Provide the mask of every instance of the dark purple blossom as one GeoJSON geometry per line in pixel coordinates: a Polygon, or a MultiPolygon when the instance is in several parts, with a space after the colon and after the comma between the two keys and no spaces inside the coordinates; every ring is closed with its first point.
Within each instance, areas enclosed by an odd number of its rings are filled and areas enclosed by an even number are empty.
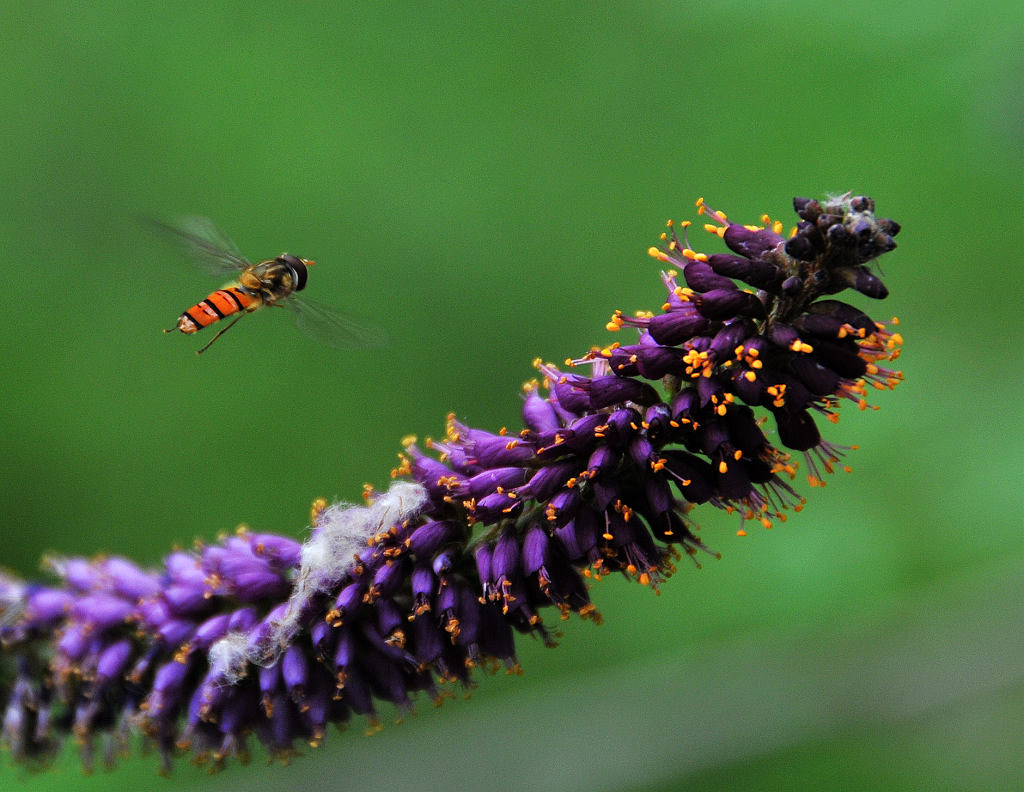
{"type": "Polygon", "coordinates": [[[678,557],[705,549],[689,516],[696,504],[711,504],[767,526],[804,504],[790,483],[801,455],[813,486],[838,463],[842,451],[822,438],[816,418],[834,422],[844,400],[866,409],[869,390],[895,387],[902,375],[882,366],[898,356],[901,337],[854,306],[831,297],[849,287],[876,300],[887,294],[871,262],[895,247],[896,223],[874,217],[871,199],[846,195],[823,202],[795,199],[800,221],[790,236],[765,216],[759,226],[739,225],[697,202],[731,253],[700,254],[672,228],[650,253],[665,265],[666,301],[659,313],[614,314],[609,330],[633,329],[637,336],[558,365],[537,363],[543,381],[526,386],[521,432],[487,432],[449,418],[444,438],[419,445],[410,439],[388,492],[368,491],[366,507],[314,504],[311,536],[304,542],[242,529],[214,544],[169,554],[160,570],[143,570],[123,558],[50,559],[56,584],[31,584],[0,574],[0,693],[3,741],[16,761],[43,763],[73,734],[88,765],[98,742],[109,764],[140,731],[158,747],[167,765],[180,752],[216,767],[232,756],[246,759],[252,734],[275,758],[288,759],[300,744],[320,745],[328,727],[362,714],[374,722],[381,702],[409,710],[418,691],[440,700],[445,682],[468,683],[476,666],[516,668],[515,634],[526,633],[554,642],[544,616],[600,618],[591,601],[587,581],[614,572],[655,587],[671,574],[678,557]]]}

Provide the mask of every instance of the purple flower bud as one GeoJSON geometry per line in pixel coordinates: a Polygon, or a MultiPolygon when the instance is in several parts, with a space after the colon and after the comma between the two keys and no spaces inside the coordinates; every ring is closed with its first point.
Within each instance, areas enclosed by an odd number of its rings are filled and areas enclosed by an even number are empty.
{"type": "Polygon", "coordinates": [[[520,551],[518,541],[513,533],[507,531],[502,534],[494,548],[491,563],[492,575],[495,580],[503,578],[513,579],[519,574],[520,551]]]}
{"type": "Polygon", "coordinates": [[[772,293],[778,293],[784,276],[778,267],[769,260],[753,259],[727,254],[715,254],[708,257],[708,263],[717,274],[738,280],[756,288],[763,289],[772,293]]]}
{"type": "Polygon", "coordinates": [[[123,639],[108,646],[99,656],[95,672],[97,681],[101,683],[107,680],[121,675],[129,662],[134,652],[134,647],[129,639],[123,639]]]}
{"type": "Polygon", "coordinates": [[[166,716],[173,716],[173,712],[181,704],[179,697],[189,668],[186,664],[172,660],[158,668],[155,675],[148,701],[147,716],[155,718],[160,718],[166,716]]]}
{"type": "Polygon", "coordinates": [[[729,401],[723,385],[718,379],[710,377],[703,377],[697,380],[696,391],[699,397],[700,408],[708,408],[712,411],[719,414],[726,409],[729,401]]]}
{"type": "Polygon", "coordinates": [[[680,391],[673,397],[670,409],[671,414],[674,420],[692,422],[695,418],[700,408],[700,397],[695,389],[691,388],[687,388],[680,391]]]}
{"type": "Polygon", "coordinates": [[[277,661],[260,668],[257,674],[258,684],[261,694],[261,698],[267,717],[272,717],[273,703],[274,695],[277,691],[280,683],[281,675],[281,662],[277,661]]]}
{"type": "Polygon", "coordinates": [[[459,632],[456,636],[456,643],[462,647],[471,648],[479,641],[480,621],[479,601],[474,593],[464,586],[460,586],[452,590],[456,595],[456,609],[459,616],[459,632]]]}
{"type": "Polygon", "coordinates": [[[820,314],[807,314],[799,318],[793,325],[801,333],[827,339],[838,339],[845,335],[844,327],[845,322],[836,316],[820,314]]]}
{"type": "Polygon", "coordinates": [[[880,279],[863,266],[843,267],[834,269],[833,274],[837,281],[845,287],[852,288],[865,295],[877,299],[884,299],[888,294],[888,290],[880,279]]]}
{"type": "Polygon", "coordinates": [[[83,597],[75,601],[71,611],[72,618],[86,625],[93,630],[105,630],[122,623],[133,610],[133,604],[118,597],[96,593],[83,597]]]}
{"type": "Polygon", "coordinates": [[[175,620],[171,619],[162,623],[156,631],[156,635],[163,644],[168,647],[180,645],[191,637],[195,631],[196,627],[194,622],[186,620],[175,620]]]}
{"type": "Polygon", "coordinates": [[[753,323],[745,318],[727,323],[713,338],[707,353],[717,361],[724,361],[735,357],[737,347],[741,346],[745,339],[754,335],[753,323]]]}
{"type": "Polygon", "coordinates": [[[196,628],[191,640],[194,648],[198,650],[205,651],[229,631],[230,614],[222,613],[208,619],[196,628]]]}
{"type": "Polygon", "coordinates": [[[794,412],[787,410],[777,410],[775,414],[776,424],[780,440],[786,447],[800,451],[805,451],[818,445],[821,439],[820,435],[813,419],[805,409],[794,412]]]}
{"type": "Polygon", "coordinates": [[[533,574],[546,563],[549,557],[549,550],[550,538],[546,531],[537,523],[533,523],[527,531],[523,541],[522,560],[524,573],[533,574]]]}
{"type": "Polygon", "coordinates": [[[393,595],[406,579],[408,572],[406,559],[400,558],[381,565],[375,573],[372,588],[378,597],[389,597],[393,595]]]}
{"type": "Polygon", "coordinates": [[[318,661],[322,662],[330,651],[331,647],[331,640],[333,627],[325,620],[315,620],[310,628],[310,642],[315,650],[315,655],[318,661]]]}
{"type": "Polygon", "coordinates": [[[744,464],[734,456],[734,450],[729,443],[723,443],[712,455],[712,466],[716,471],[715,485],[718,496],[724,500],[741,501],[751,495],[752,485],[744,464]]]}
{"type": "Polygon", "coordinates": [[[714,492],[712,484],[714,479],[711,464],[692,454],[683,451],[663,449],[659,453],[661,467],[679,489],[685,500],[694,503],[705,503],[711,498],[714,492]]]}
{"type": "Polygon", "coordinates": [[[789,325],[780,324],[776,323],[771,326],[766,335],[767,339],[773,344],[778,347],[788,349],[799,339],[799,335],[795,328],[789,325]]]}
{"type": "Polygon", "coordinates": [[[632,408],[624,408],[613,411],[608,417],[605,423],[607,427],[603,437],[613,449],[623,449],[631,443],[633,438],[641,432],[642,424],[640,413],[632,408]]]}
{"type": "Polygon", "coordinates": [[[442,657],[445,647],[441,632],[427,619],[417,619],[413,624],[413,632],[416,661],[423,666],[430,666],[442,657]]]}
{"type": "Polygon", "coordinates": [[[753,410],[743,405],[734,405],[726,413],[723,419],[727,429],[732,447],[743,450],[745,456],[753,458],[762,455],[769,447],[768,441],[759,427],[753,410]]]}
{"type": "Polygon", "coordinates": [[[495,546],[489,543],[480,543],[474,550],[474,558],[477,575],[480,582],[481,595],[480,602],[497,600],[501,595],[495,585],[495,576],[492,565],[495,546]]]}
{"type": "Polygon", "coordinates": [[[256,555],[264,558],[278,569],[285,570],[298,566],[300,559],[302,545],[293,539],[265,533],[250,534],[249,538],[253,551],[256,555]]]}
{"type": "Polygon", "coordinates": [[[716,273],[708,262],[696,261],[690,261],[685,266],[683,274],[687,284],[691,289],[700,292],[706,292],[717,289],[734,290],[735,285],[730,278],[716,273]]]}
{"type": "Polygon", "coordinates": [[[233,632],[246,633],[258,623],[259,619],[259,615],[255,608],[249,607],[243,607],[233,612],[230,617],[228,628],[228,632],[233,632]]]}
{"type": "Polygon", "coordinates": [[[59,571],[69,588],[82,592],[88,592],[101,584],[103,576],[101,572],[95,565],[84,559],[72,559],[62,560],[59,571]]]}
{"type": "Polygon", "coordinates": [[[273,652],[279,647],[273,646],[273,639],[277,631],[277,625],[286,615],[289,607],[287,602],[283,602],[272,609],[253,627],[247,633],[246,653],[248,657],[262,661],[269,652],[273,652]]]}
{"type": "Polygon", "coordinates": [[[192,584],[188,585],[171,585],[164,588],[162,592],[162,597],[164,602],[173,614],[181,616],[187,616],[206,611],[209,604],[208,598],[209,590],[203,582],[199,585],[192,584]]]}
{"type": "Polygon", "coordinates": [[[736,253],[751,259],[757,259],[763,254],[773,251],[785,241],[780,235],[767,229],[751,230],[744,226],[736,224],[729,224],[722,237],[728,247],[736,253]]]}
{"type": "Polygon", "coordinates": [[[634,376],[638,374],[647,379],[657,380],[668,374],[681,374],[685,368],[685,351],[676,347],[645,344],[619,348],[613,351],[609,360],[613,372],[618,376],[634,376]]]}
{"type": "Polygon", "coordinates": [[[433,500],[440,501],[447,497],[452,490],[464,485],[464,478],[442,463],[423,455],[414,445],[407,448],[412,458],[412,477],[427,490],[433,500]]]}
{"type": "Polygon", "coordinates": [[[410,550],[414,555],[421,558],[433,555],[439,549],[449,541],[454,539],[457,534],[454,524],[449,521],[430,521],[416,528],[409,538],[408,542],[410,550]]]}
{"type": "Polygon", "coordinates": [[[201,568],[200,559],[191,553],[180,551],[169,554],[165,562],[165,567],[167,579],[175,584],[202,586],[205,578],[201,568]]]}
{"type": "Polygon", "coordinates": [[[806,355],[794,355],[789,362],[789,369],[800,382],[807,387],[808,391],[816,396],[825,396],[834,392],[839,385],[840,375],[831,369],[825,367],[812,358],[806,355]]]}
{"type": "Polygon", "coordinates": [[[419,615],[430,609],[433,598],[438,588],[437,577],[431,568],[419,563],[414,569],[411,576],[411,589],[416,605],[414,615],[419,615]]]}
{"type": "Polygon", "coordinates": [[[546,501],[571,478],[580,472],[578,462],[572,460],[550,464],[535,472],[527,483],[516,489],[516,497],[521,500],[532,499],[539,501],[546,501]]]}
{"type": "Polygon", "coordinates": [[[435,574],[439,577],[445,577],[455,564],[456,558],[453,552],[443,551],[437,554],[433,560],[432,568],[435,574]]]}
{"type": "Polygon", "coordinates": [[[589,458],[587,464],[588,477],[593,478],[603,474],[613,473],[618,466],[621,459],[621,453],[613,449],[606,445],[602,445],[595,449],[589,458]]]}
{"type": "Polygon", "coordinates": [[[572,519],[580,499],[579,492],[577,488],[559,490],[549,501],[545,514],[552,525],[556,527],[572,519]]]}
{"type": "Polygon", "coordinates": [[[133,616],[141,626],[148,628],[151,632],[156,630],[163,622],[171,617],[171,609],[162,597],[146,600],[138,604],[134,610],[133,616]]]}
{"type": "Polygon", "coordinates": [[[354,634],[350,628],[344,627],[337,632],[337,641],[335,654],[333,660],[336,669],[348,669],[352,661],[353,657],[357,654],[358,646],[355,640],[354,634]]]}
{"type": "Polygon", "coordinates": [[[571,413],[580,414],[589,410],[591,401],[588,389],[589,379],[576,375],[564,374],[554,371],[554,376],[549,374],[551,393],[552,397],[561,408],[571,413]]]}
{"type": "Polygon", "coordinates": [[[784,249],[787,255],[795,259],[802,261],[813,261],[815,257],[821,250],[822,245],[815,245],[816,239],[805,236],[796,236],[786,241],[784,249]]]}
{"type": "Polygon", "coordinates": [[[668,511],[674,507],[674,501],[667,481],[659,477],[649,476],[644,481],[647,511],[655,516],[668,511]]]}
{"type": "Polygon", "coordinates": [[[699,312],[694,304],[690,302],[685,302],[677,309],[652,317],[646,325],[651,337],[660,344],[667,346],[673,346],[683,342],[693,336],[708,333],[713,327],[713,323],[699,312]]]}
{"type": "Polygon", "coordinates": [[[142,570],[126,559],[116,557],[112,557],[100,562],[99,567],[102,573],[110,579],[112,590],[120,597],[134,601],[155,596],[160,590],[160,582],[156,575],[142,570]]]}
{"type": "Polygon", "coordinates": [[[404,614],[399,608],[393,600],[386,598],[380,598],[374,604],[374,609],[377,619],[377,627],[379,632],[383,635],[388,636],[392,636],[400,630],[406,621],[404,614]]]}
{"type": "Polygon", "coordinates": [[[534,432],[539,433],[551,432],[559,428],[561,423],[553,406],[550,402],[540,396],[536,389],[532,389],[527,393],[524,403],[522,413],[525,426],[534,432]]]}
{"type": "Polygon", "coordinates": [[[223,596],[232,595],[245,602],[254,602],[265,598],[285,596],[290,588],[290,583],[263,558],[255,554],[248,542],[235,539],[228,541],[224,547],[206,549],[203,554],[202,567],[207,576],[208,585],[218,594],[223,596]]]}
{"type": "Polygon", "coordinates": [[[693,300],[699,312],[708,319],[715,320],[723,320],[737,316],[746,316],[760,318],[765,317],[765,309],[763,303],[754,295],[734,288],[730,289],[715,289],[702,294],[694,295],[693,300]]]}
{"type": "Polygon", "coordinates": [[[58,653],[69,661],[74,662],[80,660],[89,648],[91,643],[90,635],[91,629],[81,624],[71,624],[60,636],[56,644],[58,653]]]}
{"type": "Polygon", "coordinates": [[[766,383],[760,376],[760,371],[742,364],[734,368],[732,377],[730,379],[730,387],[733,392],[748,405],[755,406],[761,406],[771,399],[766,400],[766,383]]]}
{"type": "Polygon", "coordinates": [[[519,513],[523,507],[523,502],[510,493],[502,492],[494,492],[476,501],[471,510],[477,520],[488,523],[497,521],[504,518],[519,513]]]}
{"type": "Polygon", "coordinates": [[[636,466],[642,470],[647,467],[653,453],[653,447],[649,439],[641,436],[633,440],[628,449],[629,455],[636,466]]]}
{"type": "Polygon", "coordinates": [[[632,402],[642,405],[655,404],[659,399],[657,392],[648,384],[634,380],[622,378],[615,376],[605,376],[592,379],[588,388],[590,395],[590,409],[597,410],[628,402],[632,402]]]}
{"type": "MultiPolygon", "coordinates": [[[[598,511],[603,512],[612,504],[621,498],[622,494],[619,483],[616,479],[607,477],[598,477],[591,480],[590,494],[593,505],[598,511]]],[[[562,514],[559,518],[558,514],[552,523],[556,526],[560,525],[567,518],[567,514],[562,514]]]]}
{"type": "Polygon", "coordinates": [[[799,216],[805,220],[814,222],[822,212],[822,208],[820,204],[817,200],[803,197],[795,197],[793,200],[794,209],[799,216]]]}
{"type": "Polygon", "coordinates": [[[74,597],[69,591],[42,587],[31,590],[25,610],[27,619],[42,626],[49,622],[63,617],[70,609],[74,601],[74,597]]]}
{"type": "Polygon", "coordinates": [[[365,587],[362,583],[354,582],[342,588],[335,601],[334,608],[327,612],[326,620],[336,626],[340,626],[349,614],[354,613],[363,601],[366,591],[365,587]]]}
{"type": "Polygon", "coordinates": [[[525,483],[529,477],[528,472],[521,467],[503,467],[493,468],[470,478],[466,487],[470,498],[481,498],[499,488],[504,490],[513,489],[525,483]]]}
{"type": "Polygon", "coordinates": [[[458,425],[460,440],[468,451],[474,465],[487,468],[515,465],[531,458],[534,452],[532,443],[519,438],[505,436],[458,425]]]}
{"type": "Polygon", "coordinates": [[[850,380],[855,380],[861,377],[867,372],[868,362],[858,354],[856,346],[852,344],[832,343],[822,340],[817,340],[810,355],[815,361],[832,370],[841,377],[850,380]]]}
{"type": "Polygon", "coordinates": [[[834,317],[858,330],[862,330],[866,333],[873,333],[876,329],[876,324],[865,313],[851,305],[837,300],[820,300],[808,306],[808,314],[830,316],[834,317]]]}
{"type": "Polygon", "coordinates": [[[304,693],[308,684],[309,672],[307,660],[300,646],[293,645],[286,650],[280,662],[282,681],[296,703],[301,705],[304,700],[304,693]]]}
{"type": "Polygon", "coordinates": [[[605,416],[601,414],[593,414],[576,419],[567,427],[557,431],[551,436],[547,436],[537,439],[542,444],[537,451],[537,457],[546,460],[557,459],[571,453],[580,453],[592,447],[596,442],[605,424],[605,416]]]}

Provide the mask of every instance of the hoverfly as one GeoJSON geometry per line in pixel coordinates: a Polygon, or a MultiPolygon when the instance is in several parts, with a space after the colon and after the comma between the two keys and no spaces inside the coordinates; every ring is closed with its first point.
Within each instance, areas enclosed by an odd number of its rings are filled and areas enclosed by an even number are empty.
{"type": "Polygon", "coordinates": [[[154,221],[159,228],[170,233],[186,246],[194,262],[211,274],[216,276],[235,275],[235,281],[215,291],[180,315],[175,326],[164,331],[191,334],[230,316],[235,317],[196,352],[200,355],[244,316],[264,306],[285,306],[292,310],[298,327],[317,341],[334,346],[357,347],[381,346],[387,338],[383,331],[361,323],[346,313],[296,294],[306,288],[308,269],[316,263],[284,252],[275,258],[253,263],[243,256],[232,241],[206,217],[185,218],[179,226],[154,221]]]}

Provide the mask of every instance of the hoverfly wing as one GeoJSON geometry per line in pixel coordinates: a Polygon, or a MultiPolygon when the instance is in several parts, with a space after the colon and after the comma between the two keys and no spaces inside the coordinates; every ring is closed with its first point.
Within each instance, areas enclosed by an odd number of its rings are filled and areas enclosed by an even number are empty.
{"type": "Polygon", "coordinates": [[[191,259],[199,266],[212,275],[221,277],[253,265],[241,253],[233,241],[208,218],[199,216],[179,218],[173,225],[157,220],[150,221],[159,229],[169,234],[185,247],[191,259]]]}
{"type": "Polygon", "coordinates": [[[289,306],[295,314],[295,321],[298,328],[317,341],[331,346],[353,348],[378,348],[387,344],[388,338],[386,331],[347,313],[320,302],[294,295],[282,303],[289,306]]]}

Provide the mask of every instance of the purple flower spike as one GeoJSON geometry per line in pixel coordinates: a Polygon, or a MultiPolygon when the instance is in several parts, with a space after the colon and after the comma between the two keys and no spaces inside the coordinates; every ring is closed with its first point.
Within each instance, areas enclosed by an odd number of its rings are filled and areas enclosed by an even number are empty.
{"type": "Polygon", "coordinates": [[[73,734],[88,765],[96,743],[117,749],[134,730],[156,746],[166,767],[182,750],[217,769],[232,757],[248,759],[248,737],[254,734],[272,758],[290,760],[299,745],[320,745],[331,724],[341,725],[360,714],[375,720],[380,701],[408,709],[419,691],[440,701],[442,683],[470,684],[477,667],[517,669],[515,637],[522,632],[552,644],[546,617],[599,619],[587,584],[613,572],[656,589],[669,577],[679,556],[707,552],[691,516],[697,504],[735,512],[768,528],[805,504],[791,484],[801,454],[812,486],[833,471],[844,451],[821,437],[845,401],[866,410],[868,392],[894,388],[903,376],[885,365],[899,356],[900,335],[835,295],[848,289],[875,300],[888,294],[872,262],[894,248],[898,223],[875,217],[872,199],[848,194],[823,201],[794,199],[799,221],[791,235],[765,216],[758,225],[740,225],[698,200],[706,227],[729,252],[699,253],[673,225],[649,254],[664,265],[665,300],[658,310],[614,314],[606,329],[631,336],[559,364],[535,362],[539,376],[524,387],[521,430],[484,431],[448,416],[443,437],[420,446],[408,439],[388,491],[366,490],[362,507],[315,502],[307,541],[241,529],[209,545],[170,553],[160,569],[145,570],[120,557],[47,560],[56,582],[30,585],[0,572],[0,699],[3,740],[15,761],[38,764],[52,759],[63,739],[73,734]]]}

